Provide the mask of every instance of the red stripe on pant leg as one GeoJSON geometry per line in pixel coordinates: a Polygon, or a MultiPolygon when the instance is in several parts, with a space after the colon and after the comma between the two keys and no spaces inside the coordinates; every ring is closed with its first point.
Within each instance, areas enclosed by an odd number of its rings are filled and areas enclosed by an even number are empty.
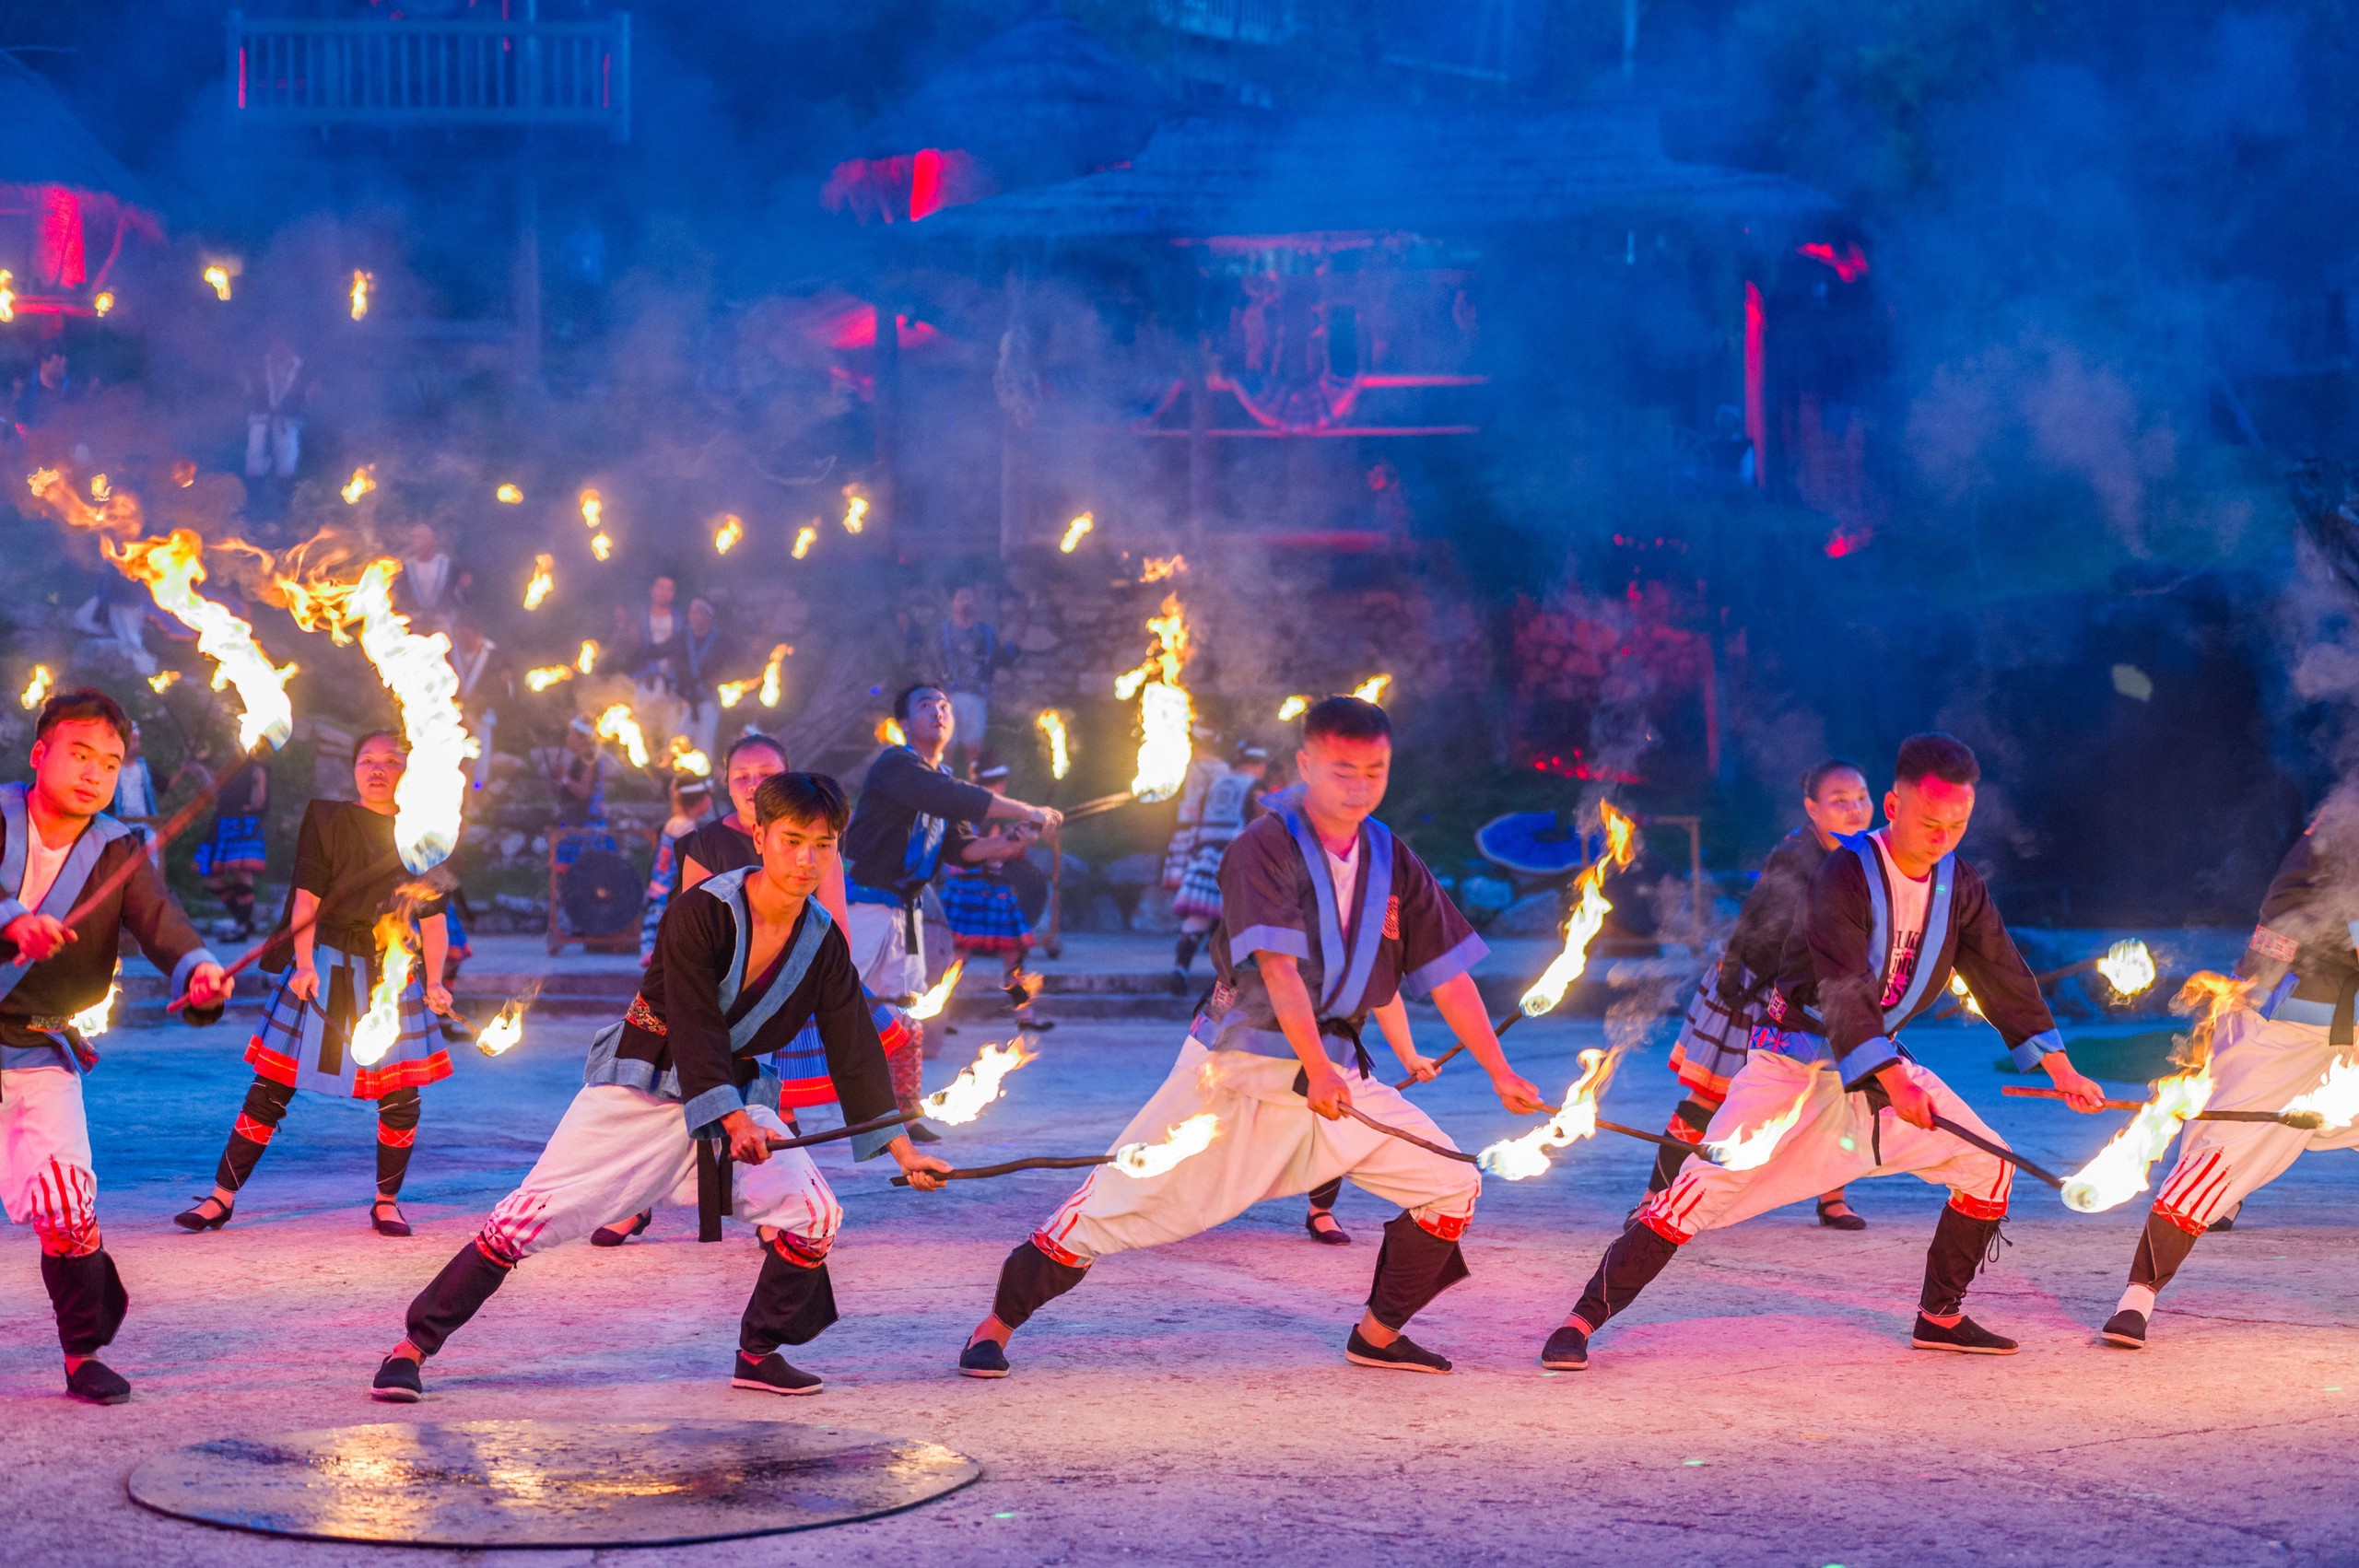
{"type": "Polygon", "coordinates": [[[1080,1268],[1085,1266],[1085,1260],[1057,1243],[1044,1231],[1036,1231],[1031,1238],[1031,1244],[1052,1260],[1067,1268],[1080,1268]]]}
{"type": "Polygon", "coordinates": [[[2216,1148],[2206,1152],[2192,1166],[2183,1159],[2167,1178],[2157,1197],[2157,1203],[2177,1206],[2181,1196],[2194,1185],[2205,1179],[2221,1161],[2222,1152],[2216,1148]]]}
{"type": "Polygon", "coordinates": [[[1438,1239],[1453,1242],[1461,1238],[1471,1222],[1471,1214],[1463,1216],[1440,1215],[1430,1218],[1417,1217],[1417,1223],[1420,1227],[1438,1239]]]}
{"type": "Polygon", "coordinates": [[[2189,1235],[2201,1235],[2208,1227],[2208,1221],[2199,1216],[2201,1206],[2184,1200],[2210,1185],[2224,1161],[2222,1150],[2210,1150],[2197,1165],[2190,1167],[2183,1164],[2165,1185],[2153,1205],[2153,1211],[2189,1235]]]}

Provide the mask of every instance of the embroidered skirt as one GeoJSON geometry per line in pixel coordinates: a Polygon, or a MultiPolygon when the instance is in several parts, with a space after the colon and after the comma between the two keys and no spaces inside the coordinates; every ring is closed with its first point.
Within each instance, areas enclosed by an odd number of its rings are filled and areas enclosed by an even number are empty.
{"type": "Polygon", "coordinates": [[[1013,886],[1001,878],[968,872],[945,873],[939,885],[940,899],[957,948],[963,952],[1022,952],[1033,943],[1030,928],[1013,886]]]}
{"type": "Polygon", "coordinates": [[[267,852],[261,817],[255,814],[218,817],[209,837],[195,848],[194,867],[199,876],[208,876],[224,871],[261,871],[266,868],[267,852]]]}
{"type": "Polygon", "coordinates": [[[366,1012],[376,971],[374,955],[348,954],[322,941],[314,946],[318,990],[310,1001],[298,1000],[291,992],[292,967],[278,978],[259,1033],[252,1037],[245,1057],[259,1076],[295,1088],[372,1101],[395,1089],[422,1086],[452,1075],[452,1066],[439,1022],[427,1009],[419,965],[400,997],[398,1036],[381,1059],[365,1066],[354,1059],[349,1043],[353,1028],[366,1012]]]}
{"type": "Polygon", "coordinates": [[[1733,1014],[1721,1003],[1718,992],[1718,965],[1707,966],[1689,1006],[1684,1024],[1671,1053],[1670,1063],[1680,1082],[1697,1096],[1716,1104],[1726,1097],[1730,1084],[1746,1059],[1755,1009],[1748,1004],[1733,1014]]]}
{"type": "Polygon", "coordinates": [[[1218,874],[1226,843],[1200,845],[1188,864],[1173,897],[1173,910],[1181,917],[1199,916],[1218,919],[1223,907],[1218,874]]]}

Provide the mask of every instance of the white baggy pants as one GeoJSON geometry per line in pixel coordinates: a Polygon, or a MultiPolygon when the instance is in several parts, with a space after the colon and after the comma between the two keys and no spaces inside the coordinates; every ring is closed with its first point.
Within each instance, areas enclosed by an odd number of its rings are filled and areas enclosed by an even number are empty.
{"type": "MultiPolygon", "coordinates": [[[[2154,1199],[2153,1210],[2189,1235],[2197,1235],[2285,1170],[2305,1151],[2359,1148],[2359,1124],[2311,1132],[2273,1123],[2189,1121],[2181,1133],[2177,1163],[2154,1199]]],[[[2239,1010],[2220,1022],[2209,1067],[2215,1084],[2206,1109],[2277,1111],[2318,1085],[2337,1059],[2326,1026],[2265,1020],[2258,1012],[2239,1010]]]]}
{"type": "MultiPolygon", "coordinates": [[[[1226,1222],[1260,1200],[1299,1195],[1340,1176],[1408,1211],[1424,1229],[1448,1242],[1459,1238],[1470,1219],[1481,1187],[1477,1167],[1430,1153],[1348,1118],[1331,1122],[1314,1114],[1292,1086],[1299,1062],[1235,1051],[1214,1052],[1191,1039],[1160,1088],[1115,1141],[1160,1143],[1174,1126],[1203,1111],[1218,1116],[1219,1128],[1211,1146],[1156,1176],[1133,1177],[1110,1167],[1097,1168],[1036,1234],[1033,1242],[1052,1259],[1077,1268],[1111,1253],[1180,1241],[1226,1222]]],[[[1380,1079],[1348,1078],[1354,1105],[1368,1116],[1447,1147],[1450,1141],[1425,1114],[1380,1079]]]]}
{"type": "MultiPolygon", "coordinates": [[[[581,1089],[525,1180],[493,1210],[480,1235],[485,1249],[508,1263],[573,1240],[663,1202],[693,1206],[697,1199],[695,1149],[679,1104],[623,1085],[595,1084],[581,1089]]],[[[809,1259],[823,1258],[841,1222],[842,1211],[805,1151],[784,1149],[759,1165],[738,1164],[731,1171],[734,1214],[743,1220],[785,1231],[809,1259]]],[[[756,1124],[780,1138],[791,1134],[767,1107],[747,1108],[756,1124]]]]}
{"type": "MultiPolygon", "coordinates": [[[[1781,1139],[1767,1162],[1749,1171],[1733,1171],[1699,1159],[1689,1159],[1673,1183],[1641,1207],[1637,1220],[1675,1244],[1868,1176],[1906,1173],[1951,1189],[1950,1204],[1974,1219],[1999,1219],[2005,1215],[2014,1167],[1946,1132],[1916,1129],[1888,1111],[1871,1114],[1865,1094],[1845,1092],[1832,1064],[1803,1062],[1778,1053],[1755,1049],[1734,1078],[1706,1134],[1707,1141],[1731,1140],[1761,1128],[1801,1100],[1802,1118],[1781,1139]]],[[[1941,1116],[2004,1144],[1938,1076],[1918,1063],[1907,1062],[1907,1074],[1930,1094],[1941,1116]]]]}
{"type": "Polygon", "coordinates": [[[874,996],[888,1000],[917,995],[926,990],[922,925],[914,949],[909,940],[908,917],[900,907],[854,901],[848,907],[849,927],[846,933],[852,959],[863,984],[874,996]]]}
{"type": "Polygon", "coordinates": [[[71,1257],[95,1250],[100,1239],[95,1210],[96,1185],[80,1075],[63,1066],[0,1071],[0,1203],[11,1223],[32,1225],[45,1252],[71,1257]]]}

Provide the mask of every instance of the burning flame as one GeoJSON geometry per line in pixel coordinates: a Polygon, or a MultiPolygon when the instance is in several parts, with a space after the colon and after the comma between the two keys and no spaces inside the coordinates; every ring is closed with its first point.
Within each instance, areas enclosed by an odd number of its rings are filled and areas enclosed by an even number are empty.
{"type": "Polygon", "coordinates": [[[19,698],[21,707],[29,711],[39,708],[55,685],[53,674],[46,664],[36,664],[29,682],[19,698]]]}
{"type": "Polygon", "coordinates": [[[921,1022],[933,1019],[941,1013],[963,975],[965,960],[962,956],[953,962],[934,986],[923,992],[907,1010],[910,1017],[921,1022]]]}
{"type": "Polygon", "coordinates": [[[2319,1084],[2289,1103],[2280,1114],[2319,1117],[2325,1130],[2339,1130],[2359,1118],[2359,1062],[2340,1059],[2330,1064],[2319,1084]]]}
{"type": "Polygon", "coordinates": [[[2157,977],[2157,969],[2152,954],[2142,940],[2130,939],[2115,943],[2104,957],[2096,961],[2095,967],[2120,1000],[2127,1000],[2140,995],[2154,984],[2157,977]]]}
{"type": "Polygon", "coordinates": [[[1531,989],[1520,998],[1520,1008],[1526,1016],[1536,1017],[1554,1010],[1586,969],[1587,951],[1613,907],[1601,891],[1607,871],[1628,866],[1635,855],[1635,821],[1607,802],[1601,801],[1601,811],[1608,843],[1597,860],[1580,873],[1575,886],[1579,898],[1567,926],[1565,947],[1531,989]]]}
{"type": "Polygon", "coordinates": [[[362,320],[369,312],[370,289],[374,275],[357,269],[353,272],[349,293],[351,320],[362,320]]]}
{"type": "Polygon", "coordinates": [[[478,1033],[475,1043],[479,1051],[487,1057],[498,1057],[521,1042],[523,1010],[522,1001],[512,1000],[506,1003],[495,1018],[478,1033]]]}
{"type": "Polygon", "coordinates": [[[1748,1132],[1741,1130],[1733,1139],[1709,1141],[1701,1145],[1708,1158],[1724,1168],[1735,1171],[1753,1170],[1767,1163],[1784,1136],[1798,1125],[1811,1092],[1806,1088],[1787,1109],[1748,1132]]]}
{"type": "Polygon", "coordinates": [[[102,291],[95,297],[92,302],[95,315],[103,318],[109,314],[116,302],[116,298],[111,291],[102,291]]]}
{"type": "Polygon", "coordinates": [[[373,465],[365,465],[356,469],[351,478],[342,488],[343,498],[349,505],[357,504],[361,497],[375,490],[377,486],[373,476],[373,465]]]}
{"type": "Polygon", "coordinates": [[[867,498],[848,486],[844,492],[846,498],[846,509],[841,521],[846,532],[856,535],[862,532],[870,504],[867,498]]]}
{"type": "Polygon", "coordinates": [[[819,536],[819,530],[816,524],[806,524],[799,529],[792,543],[791,553],[792,559],[799,560],[805,558],[819,536]]]}
{"type": "Polygon", "coordinates": [[[893,746],[906,745],[908,742],[906,733],[898,720],[888,717],[879,720],[874,731],[875,739],[880,744],[893,746]]]}
{"type": "Polygon", "coordinates": [[[599,653],[599,645],[593,640],[584,640],[581,645],[575,662],[575,667],[581,673],[587,674],[594,673],[599,653]]]}
{"type": "Polygon", "coordinates": [[[101,473],[93,475],[89,482],[89,490],[94,502],[104,502],[111,494],[111,486],[108,475],[101,473]]]}
{"type": "Polygon", "coordinates": [[[168,690],[181,679],[181,671],[166,669],[148,678],[147,684],[152,691],[159,695],[168,690]]]}
{"type": "Polygon", "coordinates": [[[685,735],[675,735],[668,743],[667,764],[674,771],[699,778],[710,777],[711,770],[710,759],[685,735]]]}
{"type": "Polygon", "coordinates": [[[522,607],[529,612],[537,609],[554,589],[553,556],[546,553],[535,554],[534,560],[534,571],[523,595],[522,607]]]}
{"type": "Polygon", "coordinates": [[[282,576],[276,580],[298,624],[311,631],[324,626],[338,642],[349,640],[350,627],[358,624],[359,646],[397,703],[410,747],[409,762],[396,789],[395,838],[403,864],[419,874],[446,860],[457,843],[468,779],[466,765],[481,749],[464,729],[458,699],[458,674],[447,659],[450,644],[447,635],[417,636],[393,606],[393,585],[402,571],[398,561],[381,557],[369,564],[357,582],[325,581],[301,582],[282,576]]]}
{"type": "Polygon", "coordinates": [[[1477,1156],[1481,1168],[1507,1180],[1522,1180],[1541,1175],[1552,1167],[1546,1150],[1564,1147],[1594,1135],[1597,1129],[1597,1099],[1618,1062],[1618,1054],[1592,1048],[1579,1052],[1583,1073],[1568,1089],[1561,1107],[1548,1122],[1517,1138],[1486,1146],[1477,1156]]]}
{"type": "Polygon", "coordinates": [[[363,1067],[372,1066],[381,1059],[399,1038],[401,1027],[400,1002],[415,966],[415,957],[410,949],[406,919],[397,913],[385,915],[377,924],[375,935],[385,950],[381,969],[371,991],[368,1010],[353,1025],[348,1040],[353,1061],[363,1067]]]}
{"type": "MultiPolygon", "coordinates": [[[[0,323],[14,322],[16,295],[13,287],[13,272],[0,268],[0,323]]],[[[227,298],[225,283],[222,298],[227,298]]]]}
{"type": "Polygon", "coordinates": [[[225,266],[218,264],[205,266],[203,273],[203,280],[212,287],[218,300],[227,301],[231,298],[230,274],[225,266]]]}
{"type": "Polygon", "coordinates": [[[649,764],[649,755],[642,731],[628,704],[615,704],[603,712],[596,722],[595,732],[597,738],[615,741],[623,750],[634,766],[644,767],[649,764]]]}
{"type": "Polygon", "coordinates": [[[712,538],[717,554],[725,555],[743,539],[745,530],[741,520],[734,514],[724,514],[712,538]]]}
{"type": "Polygon", "coordinates": [[[521,504],[523,498],[523,494],[519,486],[512,483],[503,483],[498,486],[495,492],[496,500],[504,504],[521,504]]]}
{"type": "Polygon", "coordinates": [[[1163,1141],[1157,1143],[1133,1142],[1116,1149],[1109,1163],[1112,1169],[1138,1179],[1162,1175],[1184,1160],[1207,1149],[1218,1132],[1218,1117],[1215,1113],[1202,1111],[1168,1129],[1163,1141]]]}
{"type": "Polygon", "coordinates": [[[782,643],[774,646],[766,663],[759,692],[759,700],[765,708],[778,708],[782,698],[782,663],[794,651],[791,645],[782,643]]]}
{"type": "Polygon", "coordinates": [[[1176,594],[1167,594],[1160,614],[1148,619],[1147,627],[1156,642],[1140,666],[1118,678],[1114,690],[1118,699],[1140,698],[1141,740],[1137,770],[1130,789],[1136,799],[1151,802],[1168,799],[1181,789],[1191,756],[1192,706],[1187,692],[1179,685],[1179,674],[1191,651],[1184,613],[1176,594]]]}
{"type": "Polygon", "coordinates": [[[68,1019],[68,1029],[86,1041],[99,1037],[108,1031],[111,1008],[122,990],[120,983],[121,966],[118,961],[114,973],[114,978],[105,997],[68,1019]]]}
{"type": "Polygon", "coordinates": [[[603,532],[593,536],[591,543],[591,547],[594,559],[603,563],[610,558],[613,549],[613,542],[610,536],[603,532]]]}
{"type": "Polygon", "coordinates": [[[1144,584],[1166,580],[1188,571],[1188,566],[1182,555],[1175,554],[1165,557],[1150,557],[1144,563],[1142,575],[1138,581],[1144,584]]]}
{"type": "Polygon", "coordinates": [[[1005,1077],[1037,1058],[1020,1036],[1003,1045],[985,1044],[973,1064],[962,1071],[951,1085],[920,1101],[925,1117],[953,1126],[969,1123],[1003,1094],[1005,1077]]]}
{"type": "Polygon", "coordinates": [[[2164,1153],[2186,1119],[2203,1109],[2214,1087],[2207,1070],[2169,1077],[2158,1082],[2149,1102],[2139,1110],[2130,1124],[2115,1136],[2095,1158],[2066,1179],[2060,1194],[2067,1206],[2082,1212],[2098,1212],[2112,1209],[2148,1189],[2150,1166],[2164,1153]]]}
{"type": "Polygon", "coordinates": [[[572,678],[576,672],[566,664],[534,668],[526,673],[525,681],[528,690],[534,693],[543,692],[551,686],[572,678]]]}
{"type": "Polygon", "coordinates": [[[1061,780],[1067,776],[1070,765],[1069,738],[1066,722],[1062,714],[1054,709],[1046,709],[1038,716],[1035,724],[1047,740],[1050,751],[1051,778],[1061,780]]]}
{"type": "Polygon", "coordinates": [[[1059,546],[1060,553],[1073,554],[1082,541],[1094,528],[1094,513],[1085,512],[1071,520],[1061,540],[1059,546]]]}
{"type": "Polygon", "coordinates": [[[734,708],[751,692],[763,683],[757,678],[742,681],[720,683],[716,688],[721,707],[725,709],[734,708]]]}
{"type": "Polygon", "coordinates": [[[581,512],[586,527],[594,532],[602,527],[603,499],[599,491],[594,488],[585,488],[580,493],[579,499],[581,512]]]}
{"type": "Polygon", "coordinates": [[[1954,971],[1951,977],[1949,988],[1953,995],[1960,1000],[1964,1011],[1978,1018],[1985,1017],[1978,999],[1973,995],[1961,975],[1954,971]]]}
{"type": "Polygon", "coordinates": [[[1379,703],[1392,678],[1390,674],[1379,674],[1368,679],[1354,689],[1352,696],[1370,703],[1379,703]]]}
{"type": "Polygon", "coordinates": [[[1293,695],[1285,699],[1277,712],[1276,718],[1282,721],[1295,719],[1306,712],[1309,705],[1309,698],[1304,695],[1293,695]]]}
{"type": "Polygon", "coordinates": [[[125,575],[146,583],[155,603],[197,634],[199,651],[215,661],[214,690],[234,685],[243,708],[240,725],[240,747],[249,751],[265,738],[273,747],[282,746],[291,735],[292,713],[284,687],[296,666],[274,667],[254,640],[249,625],[221,605],[196,593],[195,586],[205,579],[201,540],[192,530],[175,530],[170,536],[136,541],[120,547],[104,541],[105,551],[125,575]]]}

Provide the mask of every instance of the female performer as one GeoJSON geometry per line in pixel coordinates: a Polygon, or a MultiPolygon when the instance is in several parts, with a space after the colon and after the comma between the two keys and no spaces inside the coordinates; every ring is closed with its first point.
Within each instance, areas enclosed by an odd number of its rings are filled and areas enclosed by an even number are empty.
{"type": "Polygon", "coordinates": [[[191,1232],[218,1229],[229,1220],[237,1195],[276,1131],[298,1088],[378,1102],[377,1192],[370,1221],[379,1235],[403,1237],[412,1234],[395,1201],[408,1168],[420,1113],[419,1089],[452,1072],[446,1043],[428,1012],[448,1013],[452,999],[442,981],[448,937],[441,896],[415,896],[394,846],[395,790],[406,767],[406,749],[398,735],[380,730],[360,738],[354,758],[357,802],[312,801],[301,824],[288,902],[272,942],[292,940],[293,965],[278,981],[261,1028],[246,1052],[256,1071],[217,1170],[217,1187],[174,1222],[191,1232]],[[354,1059],[350,1038],[388,959],[383,919],[390,913],[416,922],[422,955],[400,998],[398,1036],[382,1057],[366,1065],[354,1059]]]}

